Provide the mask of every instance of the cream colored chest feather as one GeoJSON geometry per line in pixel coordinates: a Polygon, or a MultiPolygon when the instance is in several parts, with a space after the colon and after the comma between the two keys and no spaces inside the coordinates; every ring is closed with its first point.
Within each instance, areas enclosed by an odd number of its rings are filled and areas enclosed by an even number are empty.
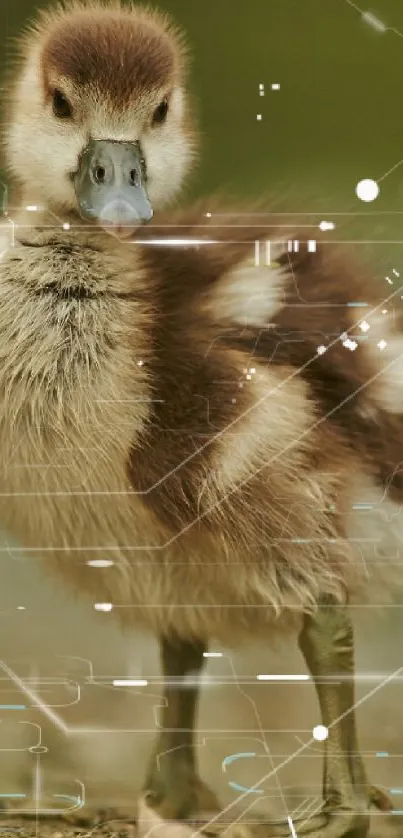
{"type": "MultiPolygon", "coordinates": [[[[125,318],[136,315],[135,309],[128,313],[128,302],[113,298],[75,299],[59,299],[51,290],[30,288],[20,280],[18,249],[7,265],[12,278],[0,280],[0,407],[1,483],[0,516],[4,524],[27,544],[27,539],[45,547],[56,545],[61,541],[95,543],[90,521],[98,520],[107,529],[112,506],[122,519],[130,504],[126,470],[127,454],[147,414],[149,388],[143,368],[136,363],[136,353],[125,341],[125,318]]],[[[39,266],[32,264],[32,271],[39,271],[39,266]]]]}

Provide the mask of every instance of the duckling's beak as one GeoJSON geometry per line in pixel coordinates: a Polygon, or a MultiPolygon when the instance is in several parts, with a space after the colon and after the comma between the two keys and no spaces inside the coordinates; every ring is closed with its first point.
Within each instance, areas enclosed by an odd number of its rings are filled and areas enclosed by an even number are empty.
{"type": "Polygon", "coordinates": [[[81,156],[78,171],[72,176],[81,214],[86,219],[90,219],[109,229],[121,232],[124,227],[127,231],[152,218],[153,212],[144,184],[145,169],[139,145],[135,143],[106,140],[91,140],[81,156]]]}

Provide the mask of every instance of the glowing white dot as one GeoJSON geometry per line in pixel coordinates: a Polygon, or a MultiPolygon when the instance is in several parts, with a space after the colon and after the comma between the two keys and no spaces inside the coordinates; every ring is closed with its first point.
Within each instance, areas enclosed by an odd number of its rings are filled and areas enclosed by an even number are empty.
{"type": "Polygon", "coordinates": [[[26,610],[26,607],[24,606],[19,606],[18,605],[17,610],[26,610]]]}
{"type": "Polygon", "coordinates": [[[326,349],[325,345],[319,345],[317,348],[317,352],[319,355],[323,354],[326,350],[326,349]]]}
{"type": "Polygon", "coordinates": [[[370,325],[364,319],[359,325],[361,330],[364,332],[368,331],[370,327],[370,325]]]}
{"type": "Polygon", "coordinates": [[[246,377],[247,380],[251,380],[251,375],[249,374],[247,374],[246,377]]]}
{"type": "Polygon", "coordinates": [[[256,117],[258,121],[261,121],[262,119],[262,114],[257,114],[257,117],[256,117]]]}
{"type": "Polygon", "coordinates": [[[38,210],[38,206],[36,205],[27,205],[25,208],[27,211],[34,212],[38,210]]]}
{"type": "Polygon", "coordinates": [[[271,84],[271,89],[274,90],[279,90],[280,88],[280,84],[278,83],[275,83],[271,84]]]}
{"type": "Polygon", "coordinates": [[[354,351],[357,347],[358,346],[357,342],[348,338],[347,339],[343,341],[343,346],[351,351],[354,351]]]}
{"type": "Polygon", "coordinates": [[[385,349],[387,345],[387,342],[385,340],[381,340],[377,345],[381,351],[385,349]]]}
{"type": "Polygon", "coordinates": [[[255,374],[256,373],[256,369],[254,368],[250,368],[249,372],[252,374],[255,374]]]}
{"type": "Polygon", "coordinates": [[[70,228],[70,224],[66,222],[67,223],[63,223],[63,229],[65,230],[69,230],[70,228]]]}
{"type": "Polygon", "coordinates": [[[94,609],[98,611],[102,611],[107,612],[111,611],[113,607],[112,603],[95,603],[94,605],[94,609]]]}
{"type": "Polygon", "coordinates": [[[206,213],[206,217],[211,218],[211,214],[212,213],[208,212],[206,213]]]}
{"type": "Polygon", "coordinates": [[[370,202],[376,199],[379,193],[379,187],[377,183],[372,179],[364,179],[359,181],[356,187],[356,193],[359,199],[365,202],[370,202]]]}
{"type": "Polygon", "coordinates": [[[388,309],[387,311],[387,309],[383,309],[382,312],[383,315],[387,314],[388,309]]]}
{"type": "Polygon", "coordinates": [[[327,739],[328,737],[328,729],[326,726],[322,725],[318,725],[313,728],[313,729],[312,733],[315,740],[319,741],[323,741],[327,739]]]}
{"type": "Polygon", "coordinates": [[[328,222],[324,220],[322,221],[321,221],[319,225],[319,229],[323,231],[335,229],[335,224],[332,222],[328,222]]]}

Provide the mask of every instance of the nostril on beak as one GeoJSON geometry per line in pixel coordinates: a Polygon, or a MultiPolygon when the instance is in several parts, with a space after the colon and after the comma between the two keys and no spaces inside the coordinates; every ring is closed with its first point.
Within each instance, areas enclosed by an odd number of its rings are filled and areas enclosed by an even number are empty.
{"type": "Polygon", "coordinates": [[[94,168],[93,173],[93,178],[96,183],[100,184],[104,183],[105,179],[105,173],[106,175],[105,168],[102,166],[98,165],[94,168]]]}
{"type": "MultiPolygon", "coordinates": [[[[106,170],[104,166],[98,164],[93,167],[92,172],[92,178],[95,183],[99,185],[104,185],[106,182],[106,170]]],[[[129,181],[130,185],[136,187],[140,185],[140,179],[139,172],[134,168],[129,171],[129,181]]]]}

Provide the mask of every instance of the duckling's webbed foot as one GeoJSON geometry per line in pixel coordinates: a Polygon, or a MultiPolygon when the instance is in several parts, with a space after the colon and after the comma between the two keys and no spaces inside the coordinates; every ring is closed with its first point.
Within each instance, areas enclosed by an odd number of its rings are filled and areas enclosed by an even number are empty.
{"type": "Polygon", "coordinates": [[[194,747],[194,729],[198,692],[197,680],[204,663],[203,653],[206,647],[201,643],[188,643],[181,640],[171,640],[165,638],[161,639],[161,654],[165,683],[160,733],[157,739],[144,787],[147,805],[157,812],[164,820],[194,818],[207,820],[220,809],[216,796],[201,780],[197,771],[194,747]]]}
{"type": "MultiPolygon", "coordinates": [[[[322,602],[315,616],[306,616],[299,640],[299,644],[310,672],[314,679],[321,711],[322,724],[327,728],[327,738],[324,743],[323,806],[321,813],[310,818],[294,818],[290,812],[287,821],[280,823],[239,823],[224,829],[229,838],[264,838],[295,835],[313,838],[367,838],[369,827],[369,808],[372,802],[384,810],[389,808],[387,795],[374,787],[369,786],[366,777],[363,762],[358,750],[354,710],[354,647],[352,626],[345,607],[328,600],[322,602]]],[[[207,834],[220,831],[218,823],[212,823],[202,830],[207,834]]]]}

